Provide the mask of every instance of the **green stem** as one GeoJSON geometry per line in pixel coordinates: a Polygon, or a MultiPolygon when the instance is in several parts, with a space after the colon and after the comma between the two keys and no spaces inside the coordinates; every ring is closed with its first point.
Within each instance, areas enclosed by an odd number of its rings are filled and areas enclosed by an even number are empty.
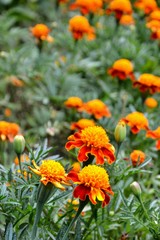
{"type": "Polygon", "coordinates": [[[17,154],[19,164],[20,172],[21,174],[22,172],[21,159],[21,154],[17,154]]]}
{"type": "Polygon", "coordinates": [[[33,228],[32,229],[31,240],[35,240],[37,232],[38,223],[40,219],[44,204],[45,203],[39,202],[37,204],[36,215],[34,221],[33,228]]]}
{"type": "Polygon", "coordinates": [[[150,218],[144,205],[141,198],[141,195],[138,199],[141,205],[146,217],[149,221],[150,223],[150,218]]]}

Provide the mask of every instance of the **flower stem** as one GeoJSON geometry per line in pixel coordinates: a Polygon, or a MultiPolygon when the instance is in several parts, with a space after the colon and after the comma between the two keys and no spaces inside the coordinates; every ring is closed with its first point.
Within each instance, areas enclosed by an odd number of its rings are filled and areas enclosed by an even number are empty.
{"type": "Polygon", "coordinates": [[[39,202],[38,201],[37,206],[36,213],[34,221],[33,228],[32,229],[31,240],[35,240],[37,232],[37,229],[38,223],[40,219],[44,204],[45,203],[39,202]]]}
{"type": "Polygon", "coordinates": [[[19,164],[20,172],[21,174],[22,172],[21,159],[21,154],[17,154],[19,164]]]}
{"type": "Polygon", "coordinates": [[[144,205],[142,200],[141,195],[138,199],[141,205],[143,210],[146,217],[149,221],[150,223],[150,218],[144,205]]]}

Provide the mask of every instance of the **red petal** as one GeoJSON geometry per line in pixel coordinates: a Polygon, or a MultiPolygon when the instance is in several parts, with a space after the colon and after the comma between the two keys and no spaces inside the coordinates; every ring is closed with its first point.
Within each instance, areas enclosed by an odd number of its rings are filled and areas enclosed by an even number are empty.
{"type": "Polygon", "coordinates": [[[104,191],[105,197],[105,199],[102,203],[102,207],[104,207],[109,204],[110,200],[109,194],[108,196],[104,191]]]}
{"type": "Polygon", "coordinates": [[[74,141],[70,141],[66,143],[65,148],[68,150],[70,150],[77,147],[79,148],[80,147],[84,144],[83,143],[81,140],[78,140],[74,141]]]}
{"type": "Polygon", "coordinates": [[[133,134],[137,134],[140,130],[137,126],[133,126],[132,128],[131,126],[131,130],[133,134]]]}
{"type": "Polygon", "coordinates": [[[102,151],[104,155],[107,159],[109,164],[112,164],[115,160],[115,156],[113,152],[106,148],[102,148],[102,151]]]}
{"type": "Polygon", "coordinates": [[[77,157],[80,162],[87,161],[88,159],[88,153],[92,152],[91,151],[91,148],[86,146],[82,146],[84,147],[80,148],[79,152],[78,157],[77,157]]]}
{"type": "Polygon", "coordinates": [[[68,174],[67,177],[68,178],[72,180],[74,182],[78,182],[79,181],[78,174],[75,172],[71,170],[68,174]]]}
{"type": "Polygon", "coordinates": [[[81,185],[77,186],[74,190],[73,195],[75,198],[78,198],[83,201],[86,199],[86,195],[88,195],[89,194],[91,189],[89,188],[91,187],[87,187],[83,185],[81,185]]]}
{"type": "Polygon", "coordinates": [[[96,164],[104,164],[104,157],[103,153],[101,149],[93,148],[91,150],[91,154],[95,156],[96,158],[96,164]]]}

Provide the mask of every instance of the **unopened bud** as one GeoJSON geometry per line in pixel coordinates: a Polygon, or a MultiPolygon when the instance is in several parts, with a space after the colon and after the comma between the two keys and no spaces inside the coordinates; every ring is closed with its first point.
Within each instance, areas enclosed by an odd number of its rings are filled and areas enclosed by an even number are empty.
{"type": "Polygon", "coordinates": [[[14,150],[18,156],[19,155],[22,154],[25,148],[25,140],[23,136],[21,135],[16,135],[14,138],[13,144],[14,150]]]}
{"type": "Polygon", "coordinates": [[[136,197],[140,197],[141,193],[141,188],[138,182],[134,181],[134,182],[130,184],[130,187],[133,193],[136,197]]]}
{"type": "Polygon", "coordinates": [[[120,120],[117,125],[114,132],[115,139],[117,143],[119,143],[123,142],[126,137],[126,125],[124,121],[122,120],[120,120]]]}

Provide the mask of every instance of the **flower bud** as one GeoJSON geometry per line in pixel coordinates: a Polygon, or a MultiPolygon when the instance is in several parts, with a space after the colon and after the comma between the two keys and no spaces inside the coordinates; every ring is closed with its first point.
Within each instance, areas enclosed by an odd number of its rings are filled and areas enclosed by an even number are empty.
{"type": "Polygon", "coordinates": [[[122,120],[120,120],[117,125],[114,132],[115,139],[117,143],[122,143],[126,137],[126,125],[124,121],[122,120]]]}
{"type": "Polygon", "coordinates": [[[25,140],[23,136],[21,135],[17,135],[14,137],[13,146],[14,150],[16,153],[18,155],[22,154],[25,148],[25,140]]]}
{"type": "Polygon", "coordinates": [[[136,197],[140,197],[141,193],[141,188],[138,182],[134,181],[134,182],[130,184],[130,187],[133,193],[136,197]]]}

